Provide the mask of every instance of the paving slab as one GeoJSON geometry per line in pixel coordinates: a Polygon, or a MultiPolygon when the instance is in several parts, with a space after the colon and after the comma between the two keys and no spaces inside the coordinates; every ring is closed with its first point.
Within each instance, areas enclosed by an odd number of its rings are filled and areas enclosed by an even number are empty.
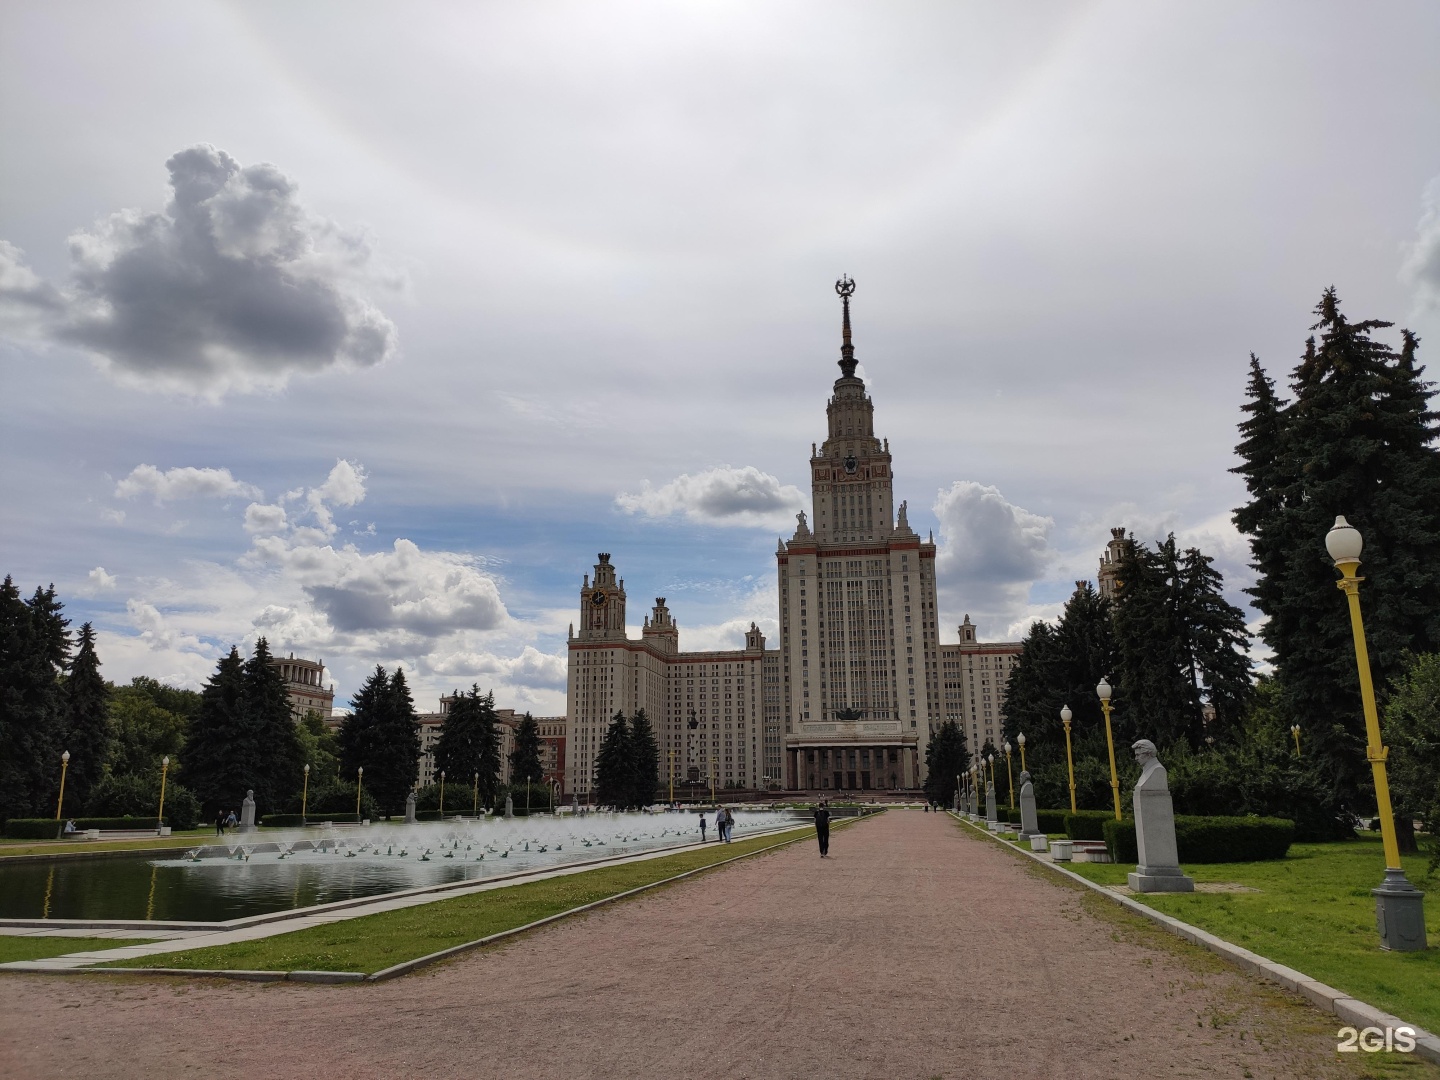
{"type": "MultiPolygon", "coordinates": [[[[1335,1054],[1335,1020],[1043,871],[940,815],[894,810],[836,833],[828,860],[809,842],[757,856],[385,983],[356,986],[226,983],[179,975],[168,982],[13,975],[0,978],[0,1075],[100,1079],[138,1076],[300,1077],[659,1078],[1022,1078],[1210,1077],[1358,1077],[1363,1064],[1335,1054]]],[[[1406,1076],[1434,1075],[1421,1063],[1406,1076]]]]}

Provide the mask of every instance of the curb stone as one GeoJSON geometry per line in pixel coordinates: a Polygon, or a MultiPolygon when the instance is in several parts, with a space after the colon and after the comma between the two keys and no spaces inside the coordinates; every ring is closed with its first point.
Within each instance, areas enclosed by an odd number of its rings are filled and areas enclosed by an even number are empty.
{"type": "Polygon", "coordinates": [[[1440,1064],[1440,1037],[1415,1024],[1409,1023],[1295,970],[1255,953],[1109,889],[1034,853],[1007,843],[972,824],[952,811],[946,811],[958,822],[1047,868],[1076,882],[1160,926],[1169,932],[1204,948],[1251,975],[1274,983],[1297,994],[1322,1011],[1335,1016],[1347,1025],[1357,1027],[1405,1027],[1413,1030],[1416,1041],[1415,1055],[1432,1063],[1440,1064]]]}

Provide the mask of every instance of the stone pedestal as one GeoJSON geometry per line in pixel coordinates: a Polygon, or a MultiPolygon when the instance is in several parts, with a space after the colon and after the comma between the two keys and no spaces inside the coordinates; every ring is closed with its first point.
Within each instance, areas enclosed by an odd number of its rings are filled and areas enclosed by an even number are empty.
{"type": "Polygon", "coordinates": [[[1020,839],[1028,839],[1039,832],[1036,801],[1030,774],[1026,771],[1022,771],[1021,776],[1022,785],[1020,795],[1021,824],[1019,833],[1020,839]]]}
{"type": "Polygon", "coordinates": [[[994,786],[993,782],[987,782],[986,789],[985,811],[987,822],[994,822],[998,821],[996,801],[994,786]]]}
{"type": "Polygon", "coordinates": [[[1046,834],[1032,833],[1028,838],[1031,846],[1031,850],[1037,852],[1044,852],[1048,850],[1049,843],[1046,834]]]}
{"type": "Polygon", "coordinates": [[[513,811],[513,801],[511,796],[507,794],[505,804],[504,816],[506,820],[513,819],[514,814],[513,811]]]}
{"type": "Polygon", "coordinates": [[[972,819],[978,817],[978,794],[976,788],[972,785],[970,790],[968,799],[969,811],[972,819]]]}
{"type": "Polygon", "coordinates": [[[1061,839],[1049,842],[1050,852],[1053,861],[1072,861],[1073,847],[1072,841],[1065,839],[1061,839]]]}
{"type": "Polygon", "coordinates": [[[248,790],[246,797],[242,803],[240,820],[237,830],[242,833],[255,831],[256,827],[255,820],[256,806],[253,796],[253,790],[248,790]]]}
{"type": "Polygon", "coordinates": [[[407,796],[405,807],[405,816],[404,820],[406,824],[413,824],[417,822],[416,809],[416,795],[413,790],[407,796]]]}
{"type": "Polygon", "coordinates": [[[1376,898],[1376,918],[1382,948],[1394,951],[1424,951],[1427,947],[1423,907],[1423,893],[1408,882],[1402,871],[1387,869],[1381,885],[1371,892],[1376,898]]]}
{"type": "Polygon", "coordinates": [[[1139,740],[1132,747],[1143,771],[1133,793],[1133,802],[1139,862],[1135,871],[1126,876],[1129,887],[1137,893],[1194,892],[1194,882],[1179,867],[1172,798],[1169,791],[1166,771],[1156,756],[1154,744],[1147,740],[1139,740]]]}

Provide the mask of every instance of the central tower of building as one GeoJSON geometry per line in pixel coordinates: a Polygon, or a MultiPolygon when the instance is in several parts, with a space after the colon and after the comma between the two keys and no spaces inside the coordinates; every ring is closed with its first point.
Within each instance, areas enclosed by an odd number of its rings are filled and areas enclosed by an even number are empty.
{"type": "Polygon", "coordinates": [[[795,532],[777,551],[780,618],[780,673],[783,769],[788,787],[833,790],[912,788],[920,784],[930,729],[941,717],[933,540],[921,540],[908,524],[905,502],[894,507],[892,463],[887,441],[874,436],[873,403],[856,371],[849,306],[855,283],[844,277],[836,285],[843,311],[840,376],[827,405],[828,435],[810,459],[813,528],[802,512],[795,532]]]}

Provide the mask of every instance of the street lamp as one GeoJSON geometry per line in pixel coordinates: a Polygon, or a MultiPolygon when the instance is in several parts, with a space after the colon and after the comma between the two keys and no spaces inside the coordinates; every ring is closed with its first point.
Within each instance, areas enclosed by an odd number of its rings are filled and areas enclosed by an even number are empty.
{"type": "Polygon", "coordinates": [[[1022,772],[1028,771],[1026,763],[1025,753],[1026,737],[1022,732],[1017,734],[1017,741],[1022,759],[1022,772]]]}
{"type": "MultiPolygon", "coordinates": [[[[1426,947],[1422,893],[1406,880],[1401,862],[1386,769],[1388,750],[1382,742],[1358,592],[1361,579],[1357,574],[1363,543],[1360,533],[1339,515],[1325,538],[1326,547],[1342,577],[1337,585],[1347,597],[1357,663],[1367,736],[1367,757],[1372,767],[1386,863],[1382,884],[1371,892],[1376,898],[1377,921],[1383,949],[1398,951],[1423,951],[1426,947]]],[[[1298,749],[1298,726],[1294,730],[1298,749]]]]}
{"type": "Polygon", "coordinates": [[[474,775],[474,790],[472,812],[472,817],[478,818],[478,782],[479,774],[477,770],[474,775]]]}
{"type": "Polygon", "coordinates": [[[1110,701],[1113,689],[1103,676],[1095,689],[1100,700],[1105,720],[1107,742],[1116,820],[1122,819],[1118,776],[1110,715],[1111,711],[1110,701]]]}
{"type": "Polygon", "coordinates": [[[157,835],[163,835],[162,831],[163,827],[163,813],[166,785],[166,780],[168,772],[169,757],[167,755],[162,758],[162,783],[159,801],[159,807],[157,815],[157,835]]]}
{"type": "Polygon", "coordinates": [[[1069,779],[1070,800],[1072,813],[1077,813],[1076,794],[1076,789],[1073,766],[1073,760],[1071,736],[1071,722],[1073,714],[1067,703],[1062,709],[1060,713],[1066,737],[1067,757],[1067,764],[1069,779]]]}
{"type": "Polygon", "coordinates": [[[1013,810],[1015,808],[1014,799],[1013,768],[1011,755],[1012,751],[1012,745],[1007,739],[1003,745],[1007,768],[1007,779],[1009,795],[1009,808],[1013,810]]]}
{"type": "Polygon", "coordinates": [[[1300,738],[1300,726],[1297,724],[1291,724],[1290,731],[1295,743],[1297,757],[1301,755],[1300,738]]]}
{"type": "Polygon", "coordinates": [[[307,762],[302,769],[304,773],[302,791],[302,825],[305,824],[308,808],[308,779],[310,771],[310,766],[307,762]]]}
{"type": "Polygon", "coordinates": [[[357,766],[357,793],[356,810],[357,822],[360,818],[361,794],[363,786],[363,766],[357,766]]]}
{"type": "Polygon", "coordinates": [[[439,815],[443,821],[443,806],[445,775],[445,771],[441,770],[439,774],[440,779],[439,802],[439,815]]]}
{"type": "Polygon", "coordinates": [[[61,758],[62,764],[62,773],[57,804],[56,820],[57,824],[57,840],[61,835],[61,827],[58,823],[60,822],[62,810],[66,775],[70,758],[68,750],[62,752],[61,758]]]}

